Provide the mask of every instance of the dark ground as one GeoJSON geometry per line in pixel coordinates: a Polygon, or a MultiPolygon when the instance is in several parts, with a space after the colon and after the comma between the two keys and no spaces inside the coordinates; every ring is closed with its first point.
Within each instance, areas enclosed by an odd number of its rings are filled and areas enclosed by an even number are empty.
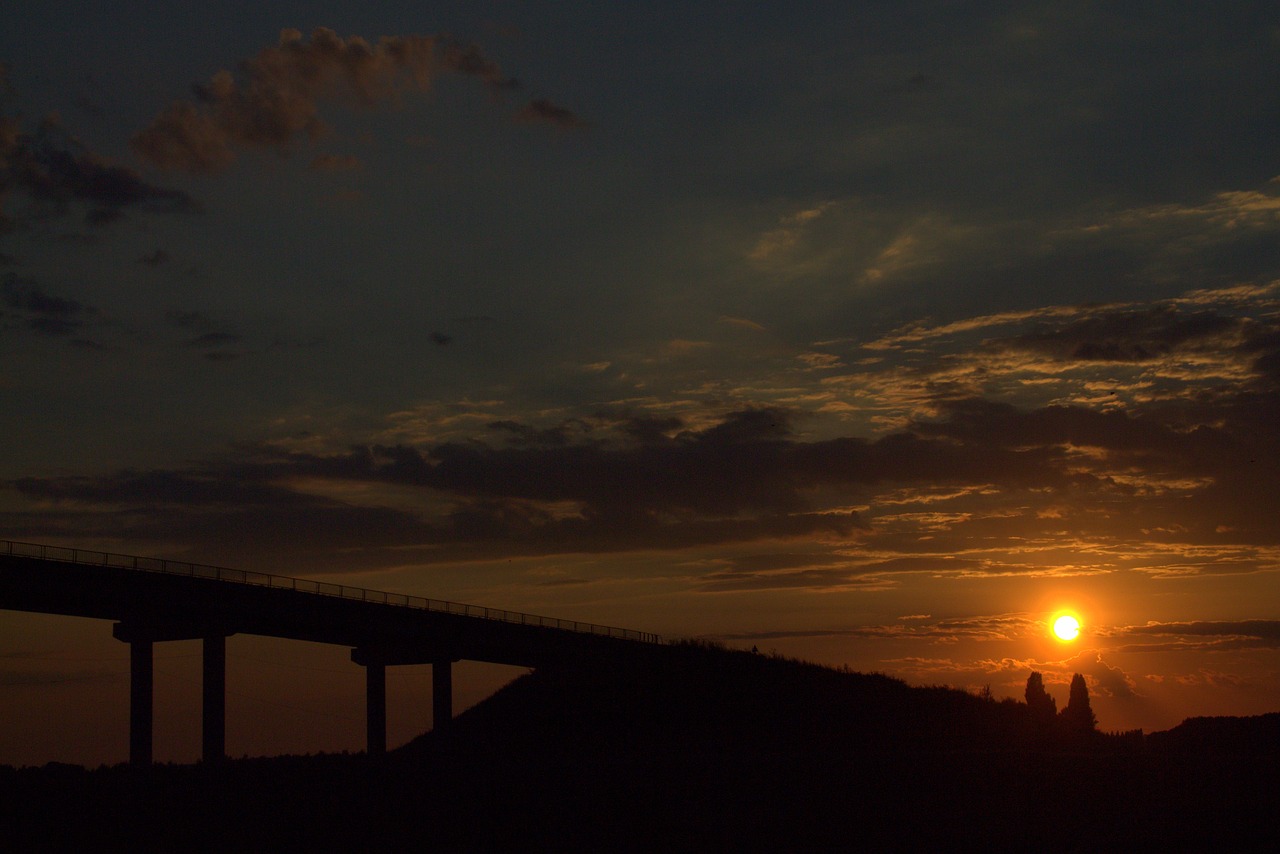
{"type": "Polygon", "coordinates": [[[1247,719],[1198,719],[1145,739],[1044,731],[1029,721],[1024,703],[996,703],[947,689],[916,689],[882,676],[845,673],[773,658],[687,646],[653,657],[532,673],[458,718],[447,742],[429,734],[385,757],[330,755],[228,761],[220,766],[113,767],[88,770],[72,766],[0,770],[0,850],[260,851],[313,850],[783,851],[801,850],[1204,851],[1276,850],[1274,824],[1280,802],[1280,714],[1247,719]]]}

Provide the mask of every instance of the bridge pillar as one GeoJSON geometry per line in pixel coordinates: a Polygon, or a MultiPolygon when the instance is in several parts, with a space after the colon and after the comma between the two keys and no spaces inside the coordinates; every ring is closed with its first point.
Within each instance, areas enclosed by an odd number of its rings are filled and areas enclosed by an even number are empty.
{"type": "Polygon", "coordinates": [[[436,733],[443,734],[448,732],[452,721],[453,711],[451,671],[452,660],[446,658],[434,660],[431,665],[432,669],[433,729],[436,733]]]}
{"type": "Polygon", "coordinates": [[[149,640],[131,640],[130,647],[131,679],[130,684],[130,763],[137,766],[150,765],[152,761],[153,739],[153,643],[149,640]]]}
{"type": "Polygon", "coordinates": [[[203,702],[202,757],[205,762],[216,762],[225,758],[225,718],[226,638],[222,635],[214,635],[203,638],[203,673],[202,680],[203,702]]]}
{"type": "Polygon", "coordinates": [[[382,661],[370,661],[365,663],[366,675],[367,754],[371,756],[384,754],[386,750],[386,688],[385,665],[382,661]]]}

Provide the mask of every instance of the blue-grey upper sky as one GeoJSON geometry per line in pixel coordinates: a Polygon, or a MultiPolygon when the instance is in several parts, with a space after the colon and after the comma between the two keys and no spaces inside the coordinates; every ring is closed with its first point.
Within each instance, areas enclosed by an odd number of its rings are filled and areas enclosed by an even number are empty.
{"type": "Polygon", "coordinates": [[[688,635],[777,643],[800,655],[1013,694],[1033,665],[1060,691],[1074,669],[1086,672],[1112,728],[1170,723],[1180,712],[1272,709],[1280,704],[1275,485],[1280,400],[1280,10],[1265,3],[536,3],[224,4],[17,3],[0,14],[0,438],[0,531],[6,536],[301,574],[350,574],[358,583],[688,635]],[[1043,646],[1043,616],[1068,607],[1093,627],[1075,650],[1043,646]]]}

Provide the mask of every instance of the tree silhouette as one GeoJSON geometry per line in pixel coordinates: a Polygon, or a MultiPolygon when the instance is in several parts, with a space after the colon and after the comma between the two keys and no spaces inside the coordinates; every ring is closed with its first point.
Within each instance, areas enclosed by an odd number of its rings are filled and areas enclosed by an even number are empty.
{"type": "Polygon", "coordinates": [[[1044,690],[1042,675],[1038,672],[1032,671],[1028,678],[1025,691],[1025,697],[1029,712],[1033,721],[1044,724],[1051,722],[1057,714],[1056,701],[1044,690]]]}
{"type": "Polygon", "coordinates": [[[1068,731],[1086,733],[1096,731],[1097,720],[1091,708],[1087,687],[1084,677],[1078,673],[1073,675],[1068,702],[1060,715],[1068,731]]]}

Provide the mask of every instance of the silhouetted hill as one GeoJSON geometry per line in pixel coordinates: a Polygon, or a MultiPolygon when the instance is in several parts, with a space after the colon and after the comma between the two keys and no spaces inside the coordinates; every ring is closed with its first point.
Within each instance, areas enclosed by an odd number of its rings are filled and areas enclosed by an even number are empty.
{"type": "Polygon", "coordinates": [[[1171,730],[1148,734],[1146,743],[1151,750],[1174,754],[1261,756],[1275,757],[1280,755],[1280,712],[1257,716],[1245,717],[1196,717],[1187,719],[1171,730]]]}
{"type": "MultiPolygon", "coordinates": [[[[917,688],[889,676],[842,671],[797,661],[692,644],[667,646],[627,661],[598,666],[548,667],[519,678],[457,719],[453,736],[465,743],[479,742],[496,749],[553,752],[589,750],[617,753],[679,753],[855,751],[881,753],[1008,749],[1025,739],[1025,714],[1021,703],[996,703],[950,688],[917,688]]],[[[409,752],[429,748],[434,738],[430,733],[405,748],[409,752]]]]}
{"type": "Polygon", "coordinates": [[[887,676],[850,673],[764,656],[689,645],[538,671],[522,677],[458,718],[448,739],[428,734],[385,757],[331,755],[231,761],[218,766],[0,769],[0,820],[5,850],[245,851],[250,850],[634,851],[979,850],[996,851],[1271,850],[1253,829],[1280,806],[1274,761],[1252,755],[1146,752],[1132,739],[1089,738],[1066,741],[1033,729],[1023,702],[995,702],[946,688],[913,688],[887,676]]]}

